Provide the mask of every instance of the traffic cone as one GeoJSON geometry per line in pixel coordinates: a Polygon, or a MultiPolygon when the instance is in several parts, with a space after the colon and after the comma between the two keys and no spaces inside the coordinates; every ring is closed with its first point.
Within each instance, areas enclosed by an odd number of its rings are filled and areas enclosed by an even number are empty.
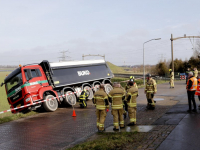
{"type": "Polygon", "coordinates": [[[73,112],[72,117],[76,117],[76,114],[74,109],[73,107],[73,112]]]}

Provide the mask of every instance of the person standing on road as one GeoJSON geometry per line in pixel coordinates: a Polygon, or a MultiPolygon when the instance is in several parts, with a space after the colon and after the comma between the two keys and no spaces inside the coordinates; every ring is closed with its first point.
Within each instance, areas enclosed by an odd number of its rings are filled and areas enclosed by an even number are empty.
{"type": "Polygon", "coordinates": [[[119,130],[119,125],[121,129],[125,127],[124,124],[124,120],[123,116],[124,112],[123,105],[123,101],[125,97],[125,92],[121,87],[120,89],[121,85],[118,83],[114,83],[114,89],[110,91],[108,95],[109,97],[109,102],[111,103],[112,109],[111,114],[112,112],[113,118],[114,126],[113,130],[115,131],[119,130]]]}
{"type": "Polygon", "coordinates": [[[146,81],[145,89],[144,93],[146,94],[147,102],[147,109],[151,109],[154,110],[155,108],[155,103],[153,99],[154,95],[155,93],[156,95],[157,89],[157,85],[155,80],[151,78],[151,74],[147,74],[146,77],[147,75],[147,83],[146,81]]]}
{"type": "MultiPolygon", "coordinates": [[[[137,83],[136,84],[134,76],[130,76],[130,80],[128,81],[131,81],[135,84],[132,85],[137,88],[138,88],[137,83]]],[[[128,82],[126,86],[125,87],[126,92],[130,87],[129,82],[128,82]]]]}
{"type": "Polygon", "coordinates": [[[194,77],[198,78],[197,77],[198,75],[198,71],[197,68],[194,68],[194,77]]]}
{"type": "Polygon", "coordinates": [[[87,106],[87,102],[86,101],[89,95],[87,93],[85,88],[81,93],[80,97],[79,98],[79,104],[81,108],[86,108],[87,106]]]}
{"type": "Polygon", "coordinates": [[[135,84],[131,81],[129,81],[130,89],[128,89],[125,100],[125,104],[126,102],[128,106],[128,108],[126,108],[126,111],[128,111],[129,118],[130,120],[130,124],[129,122],[128,126],[131,126],[136,124],[136,112],[137,108],[136,99],[138,96],[138,89],[132,85],[135,84]]]}
{"type": "Polygon", "coordinates": [[[170,88],[174,88],[174,74],[172,70],[173,69],[169,69],[170,73],[170,88]]]}
{"type": "Polygon", "coordinates": [[[97,127],[99,132],[103,132],[105,130],[104,128],[104,124],[107,113],[109,110],[108,96],[107,95],[105,91],[104,90],[104,85],[100,85],[100,89],[96,92],[95,93],[93,99],[93,103],[95,104],[96,108],[97,123],[97,127]]]}
{"type": "Polygon", "coordinates": [[[197,112],[196,108],[196,104],[194,96],[195,94],[195,92],[197,88],[197,81],[196,77],[193,76],[193,72],[189,72],[188,77],[188,79],[187,86],[186,86],[188,98],[189,110],[186,111],[188,112],[192,112],[190,111],[197,112]],[[192,111],[191,102],[192,100],[194,109],[192,111]]]}
{"type": "MultiPolygon", "coordinates": [[[[197,91],[196,89],[195,95],[197,95],[200,102],[200,73],[198,73],[197,82],[197,91]]],[[[200,110],[200,105],[198,107],[200,110]]]]}

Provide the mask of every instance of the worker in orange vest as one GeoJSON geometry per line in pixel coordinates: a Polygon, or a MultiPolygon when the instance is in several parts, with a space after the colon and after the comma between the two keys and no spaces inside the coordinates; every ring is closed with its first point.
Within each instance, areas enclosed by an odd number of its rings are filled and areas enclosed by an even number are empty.
{"type": "Polygon", "coordinates": [[[197,112],[196,108],[196,104],[194,96],[197,89],[197,78],[193,76],[193,72],[189,72],[188,76],[188,80],[186,88],[187,90],[188,99],[189,109],[187,112],[189,112],[189,113],[193,111],[193,112],[197,112]],[[192,108],[191,106],[191,102],[192,100],[194,109],[190,109],[192,108]]]}
{"type": "MultiPolygon", "coordinates": [[[[195,93],[195,95],[197,95],[200,102],[200,73],[198,73],[197,82],[198,82],[197,89],[195,93]]],[[[200,105],[198,106],[199,108],[200,110],[200,105]]]]}

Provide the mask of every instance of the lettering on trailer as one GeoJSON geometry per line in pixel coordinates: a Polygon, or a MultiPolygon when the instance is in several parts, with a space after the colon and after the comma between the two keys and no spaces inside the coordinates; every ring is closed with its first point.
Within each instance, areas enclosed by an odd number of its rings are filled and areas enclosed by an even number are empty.
{"type": "Polygon", "coordinates": [[[88,71],[90,70],[86,70],[84,71],[77,71],[78,75],[79,76],[83,76],[92,74],[88,71]]]}

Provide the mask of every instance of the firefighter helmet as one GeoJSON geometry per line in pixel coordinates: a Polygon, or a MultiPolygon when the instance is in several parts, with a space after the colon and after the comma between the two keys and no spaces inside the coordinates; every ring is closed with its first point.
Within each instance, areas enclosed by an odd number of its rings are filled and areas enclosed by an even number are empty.
{"type": "Polygon", "coordinates": [[[151,74],[148,73],[146,76],[147,77],[151,77],[151,74]]]}

